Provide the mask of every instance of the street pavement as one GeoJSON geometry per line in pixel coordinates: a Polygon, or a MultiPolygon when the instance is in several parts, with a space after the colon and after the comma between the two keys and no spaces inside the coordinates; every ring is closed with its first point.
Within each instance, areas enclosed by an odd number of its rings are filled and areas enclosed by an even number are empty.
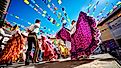
{"type": "Polygon", "coordinates": [[[107,53],[106,54],[102,54],[94,55],[90,56],[89,59],[85,59],[77,61],[73,61],[69,59],[71,58],[63,59],[59,59],[58,61],[54,62],[41,62],[33,64],[31,63],[30,65],[26,66],[25,67],[24,63],[19,64],[21,63],[14,63],[13,65],[9,66],[6,67],[9,68],[121,68],[121,66],[116,62],[114,57],[113,57],[107,53]]]}

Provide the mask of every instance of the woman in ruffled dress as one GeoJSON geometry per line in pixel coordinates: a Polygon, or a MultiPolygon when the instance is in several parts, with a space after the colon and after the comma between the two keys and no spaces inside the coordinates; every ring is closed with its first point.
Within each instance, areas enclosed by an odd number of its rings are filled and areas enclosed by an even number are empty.
{"type": "Polygon", "coordinates": [[[12,36],[5,46],[6,47],[2,50],[2,54],[0,56],[0,62],[1,64],[5,63],[8,64],[8,63],[12,64],[12,62],[16,62],[16,61],[20,56],[20,52],[23,48],[24,44],[25,46],[25,41],[23,36],[22,36],[20,31],[17,25],[16,25],[11,29],[12,31],[12,36]]]}
{"type": "Polygon", "coordinates": [[[100,40],[96,38],[99,36],[99,31],[97,29],[95,20],[91,17],[89,16],[87,16],[87,14],[83,12],[80,12],[77,22],[73,28],[71,28],[75,30],[73,30],[69,30],[64,27],[62,27],[62,29],[58,32],[56,36],[58,39],[62,39],[63,41],[67,41],[71,42],[71,59],[73,60],[77,60],[82,57],[83,58],[84,56],[89,57],[98,46],[99,41],[100,40]],[[73,32],[71,33],[70,31],[71,31],[73,32]]]}
{"type": "Polygon", "coordinates": [[[44,49],[44,53],[42,59],[43,57],[43,61],[55,61],[53,60],[57,59],[57,55],[55,51],[54,52],[54,48],[53,48],[51,43],[48,41],[47,42],[47,38],[43,36],[42,37],[42,43],[41,47],[43,51],[44,49]]]}

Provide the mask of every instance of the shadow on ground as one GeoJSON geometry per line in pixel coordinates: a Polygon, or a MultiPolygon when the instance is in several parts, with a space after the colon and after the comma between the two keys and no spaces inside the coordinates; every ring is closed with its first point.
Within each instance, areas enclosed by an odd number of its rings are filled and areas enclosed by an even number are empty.
{"type": "MultiPolygon", "coordinates": [[[[83,64],[89,63],[94,61],[94,59],[82,59],[84,60],[73,61],[71,60],[59,62],[50,62],[36,65],[35,63],[34,68],[73,68],[83,64]]],[[[19,68],[20,66],[16,67],[14,68],[19,68]]],[[[29,67],[31,67],[30,65],[29,67]]]]}

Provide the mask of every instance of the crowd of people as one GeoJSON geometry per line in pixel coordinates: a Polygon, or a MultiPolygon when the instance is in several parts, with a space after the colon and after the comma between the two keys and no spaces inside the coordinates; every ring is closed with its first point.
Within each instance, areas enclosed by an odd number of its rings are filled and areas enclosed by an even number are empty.
{"type": "Polygon", "coordinates": [[[45,61],[54,61],[60,58],[64,58],[68,56],[65,56],[68,55],[69,57],[69,53],[67,55],[67,51],[68,53],[69,51],[67,47],[65,47],[63,41],[61,40],[58,41],[62,41],[57,44],[59,45],[55,45],[54,46],[53,41],[50,40],[47,36],[43,35],[37,35],[38,31],[39,33],[40,23],[41,23],[40,20],[36,19],[35,24],[34,24],[27,28],[25,32],[20,31],[19,26],[16,25],[12,27],[8,27],[10,28],[9,33],[10,31],[10,34],[6,34],[5,30],[6,28],[6,26],[4,26],[1,24],[0,30],[1,38],[2,36],[1,41],[0,48],[1,46],[0,55],[0,64],[12,64],[14,62],[25,62],[26,65],[28,65],[30,61],[31,62],[36,63],[36,62],[45,61]],[[5,37],[6,37],[10,38],[8,39],[6,44],[4,44],[4,41],[3,43],[5,37]],[[65,53],[66,50],[66,54],[65,53]]]}
{"type": "Polygon", "coordinates": [[[10,34],[6,34],[4,31],[4,30],[6,27],[1,24],[0,27],[0,33],[2,37],[2,38],[0,41],[0,64],[11,64],[14,62],[25,62],[25,65],[29,65],[30,62],[35,63],[42,61],[56,61],[60,58],[64,58],[71,57],[71,60],[80,60],[78,59],[85,57],[83,56],[89,57],[96,48],[98,46],[99,40],[99,32],[97,28],[96,29],[96,24],[95,20],[91,17],[87,16],[86,13],[82,12],[80,12],[79,17],[77,22],[73,20],[71,24],[72,24],[71,29],[66,28],[65,25],[66,25],[65,22],[59,32],[58,31],[55,37],[56,40],[59,41],[58,44],[54,44],[52,40],[46,36],[44,35],[38,35],[36,34],[40,31],[39,29],[42,22],[38,19],[36,19],[35,24],[33,24],[24,31],[20,31],[19,27],[16,25],[12,27],[10,27],[10,34]],[[3,39],[5,36],[9,37],[9,38],[6,44],[4,44],[2,43],[3,39]],[[4,46],[4,47],[2,46],[3,44],[4,46]]]}

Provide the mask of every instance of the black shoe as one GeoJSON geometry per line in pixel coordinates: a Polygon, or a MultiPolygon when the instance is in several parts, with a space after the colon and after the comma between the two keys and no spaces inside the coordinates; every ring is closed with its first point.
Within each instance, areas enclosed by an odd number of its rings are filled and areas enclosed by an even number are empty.
{"type": "Polygon", "coordinates": [[[30,63],[26,61],[25,60],[25,65],[29,65],[30,63]]]}

